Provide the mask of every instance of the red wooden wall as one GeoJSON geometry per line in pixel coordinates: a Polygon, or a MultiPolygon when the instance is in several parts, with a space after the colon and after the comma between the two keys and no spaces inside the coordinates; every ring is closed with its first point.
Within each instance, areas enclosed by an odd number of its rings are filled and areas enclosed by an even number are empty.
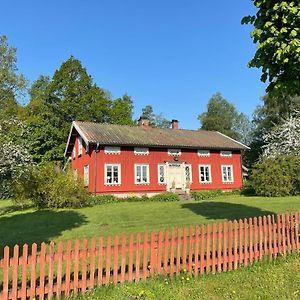
{"type": "MultiPolygon", "coordinates": [[[[83,143],[83,154],[78,158],[78,138],[75,142],[76,152],[76,158],[71,160],[73,169],[77,169],[78,175],[83,178],[83,171],[84,165],[89,165],[89,188],[91,192],[102,193],[128,193],[132,194],[137,193],[156,193],[166,191],[166,185],[158,184],[158,164],[163,164],[167,161],[172,161],[174,158],[168,154],[167,148],[149,148],[149,155],[134,155],[134,147],[121,147],[121,154],[104,154],[104,146],[100,146],[96,154],[96,160],[94,147],[86,154],[84,142],[83,143]],[[104,184],[104,163],[116,163],[121,164],[121,186],[108,186],[104,184]],[[138,163],[144,163],[149,164],[150,174],[150,184],[146,185],[136,185],[134,178],[134,165],[138,163]],[[95,188],[95,181],[96,183],[96,191],[95,188]]],[[[220,157],[220,151],[210,150],[210,157],[201,157],[197,155],[197,150],[181,149],[181,155],[178,159],[192,165],[192,177],[191,190],[199,190],[220,189],[225,190],[238,189],[242,188],[241,151],[232,151],[232,157],[220,157]],[[199,164],[207,164],[211,165],[212,183],[204,184],[199,182],[199,164]],[[234,183],[222,183],[221,165],[233,165],[233,171],[234,183]]]]}

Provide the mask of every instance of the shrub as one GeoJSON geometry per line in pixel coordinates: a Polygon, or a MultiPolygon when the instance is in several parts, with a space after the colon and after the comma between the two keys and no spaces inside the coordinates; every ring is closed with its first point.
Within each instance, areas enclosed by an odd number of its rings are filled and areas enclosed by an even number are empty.
{"type": "Polygon", "coordinates": [[[191,194],[194,200],[197,201],[208,200],[219,196],[222,195],[223,192],[220,190],[208,190],[204,191],[192,191],[191,194]]]}
{"type": "Polygon", "coordinates": [[[89,205],[95,205],[111,203],[115,203],[120,201],[120,199],[113,195],[108,194],[106,195],[93,195],[89,197],[89,205]]]}
{"type": "Polygon", "coordinates": [[[271,197],[293,195],[300,195],[300,157],[292,156],[282,156],[275,158],[269,158],[262,161],[256,164],[253,170],[251,178],[251,182],[254,189],[257,195],[271,197]]]}
{"type": "Polygon", "coordinates": [[[180,197],[176,194],[171,192],[164,192],[151,197],[152,198],[149,198],[150,201],[159,202],[169,202],[180,201],[180,197]]]}
{"type": "Polygon", "coordinates": [[[74,176],[74,172],[70,169],[65,172],[58,166],[51,163],[38,167],[32,168],[31,171],[30,176],[26,178],[21,178],[14,183],[16,202],[20,201],[23,203],[26,201],[31,200],[36,207],[43,208],[52,208],[75,207],[82,207],[88,203],[88,193],[85,189],[82,180],[74,176]]]}

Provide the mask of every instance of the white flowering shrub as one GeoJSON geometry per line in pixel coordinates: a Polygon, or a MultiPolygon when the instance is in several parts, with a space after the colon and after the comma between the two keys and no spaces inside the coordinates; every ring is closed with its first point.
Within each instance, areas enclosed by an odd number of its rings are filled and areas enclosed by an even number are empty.
{"type": "Polygon", "coordinates": [[[261,159],[270,158],[274,158],[283,155],[291,155],[300,156],[300,114],[299,112],[284,121],[282,125],[277,126],[275,129],[268,133],[263,136],[263,139],[266,145],[263,148],[263,153],[261,159]]]}

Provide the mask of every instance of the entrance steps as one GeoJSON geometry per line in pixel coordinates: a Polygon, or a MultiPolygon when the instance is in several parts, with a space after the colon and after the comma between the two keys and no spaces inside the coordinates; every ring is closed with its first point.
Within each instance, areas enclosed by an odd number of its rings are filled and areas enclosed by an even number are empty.
{"type": "Polygon", "coordinates": [[[181,199],[186,200],[192,200],[192,198],[191,194],[188,194],[183,191],[176,191],[176,193],[181,199]]]}

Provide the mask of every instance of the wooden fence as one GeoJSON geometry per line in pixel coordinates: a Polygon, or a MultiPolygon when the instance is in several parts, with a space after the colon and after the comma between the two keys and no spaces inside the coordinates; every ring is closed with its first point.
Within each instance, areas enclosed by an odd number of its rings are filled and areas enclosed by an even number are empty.
{"type": "Polygon", "coordinates": [[[52,241],[48,246],[44,243],[38,246],[34,243],[30,248],[25,244],[21,250],[17,244],[12,250],[5,246],[2,258],[0,262],[0,274],[2,281],[0,288],[0,300],[15,299],[49,299],[53,297],[60,299],[62,295],[84,293],[89,289],[99,286],[113,284],[126,281],[138,281],[157,274],[168,274],[172,276],[178,274],[183,270],[196,276],[206,273],[213,273],[236,269],[241,266],[246,266],[264,258],[275,259],[278,254],[285,255],[300,248],[299,230],[300,212],[296,212],[234,221],[183,228],[161,231],[157,233],[130,234],[128,240],[126,235],[103,238],[104,237],[73,241],[61,242],[55,245],[52,241]]]}

